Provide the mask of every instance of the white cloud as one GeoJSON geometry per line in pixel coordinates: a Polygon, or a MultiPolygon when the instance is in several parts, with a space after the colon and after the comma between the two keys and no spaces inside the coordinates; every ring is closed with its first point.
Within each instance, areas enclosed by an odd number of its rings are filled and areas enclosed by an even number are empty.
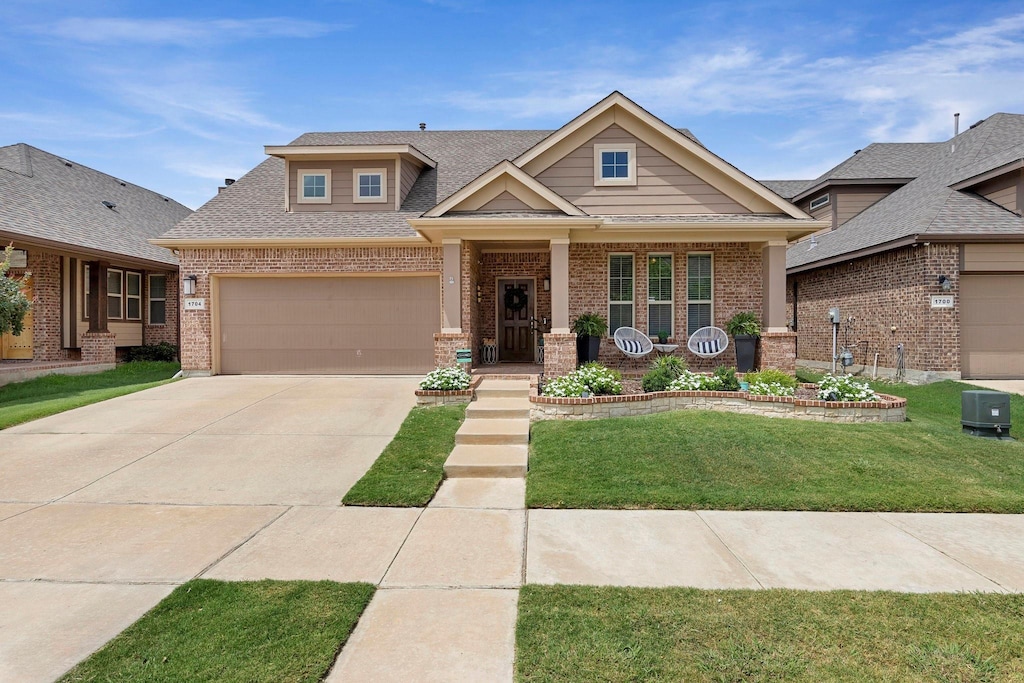
{"type": "Polygon", "coordinates": [[[319,22],[282,18],[230,19],[197,20],[173,18],[158,19],[106,18],[91,18],[79,17],[64,19],[54,24],[36,27],[39,32],[83,43],[168,44],[186,46],[211,42],[223,43],[233,41],[272,38],[316,38],[347,27],[319,22]]]}

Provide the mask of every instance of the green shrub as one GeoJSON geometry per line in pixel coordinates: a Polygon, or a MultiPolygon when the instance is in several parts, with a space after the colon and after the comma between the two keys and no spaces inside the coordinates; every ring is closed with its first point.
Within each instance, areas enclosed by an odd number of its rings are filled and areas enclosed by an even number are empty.
{"type": "Polygon", "coordinates": [[[670,355],[666,355],[659,357],[652,361],[649,367],[650,370],[667,369],[674,373],[675,377],[681,375],[683,371],[687,369],[687,364],[684,358],[670,355]]]}
{"type": "Polygon", "coordinates": [[[734,337],[740,335],[760,336],[761,331],[760,322],[758,316],[752,312],[738,312],[727,323],[725,328],[727,333],[734,337]]]}
{"type": "Polygon", "coordinates": [[[755,384],[766,384],[764,385],[778,384],[784,387],[795,389],[798,385],[797,379],[793,376],[783,371],[775,369],[764,369],[759,371],[746,374],[744,379],[752,386],[755,384]]]}
{"type": "Polygon", "coordinates": [[[714,376],[721,381],[721,386],[718,390],[725,391],[738,391],[740,387],[735,368],[724,366],[720,366],[714,370],[714,376]]]}
{"type": "Polygon", "coordinates": [[[686,369],[686,364],[683,359],[675,356],[661,356],[653,361],[650,366],[650,370],[643,377],[641,382],[644,392],[666,391],[673,381],[679,377],[686,369]]]}
{"type": "Polygon", "coordinates": [[[171,362],[177,360],[178,347],[167,342],[161,342],[158,344],[154,344],[130,347],[126,349],[125,358],[126,362],[148,361],[171,362]]]}
{"type": "Polygon", "coordinates": [[[601,337],[607,330],[607,321],[601,315],[594,313],[583,313],[571,323],[571,330],[578,335],[584,335],[594,337],[601,337]]]}

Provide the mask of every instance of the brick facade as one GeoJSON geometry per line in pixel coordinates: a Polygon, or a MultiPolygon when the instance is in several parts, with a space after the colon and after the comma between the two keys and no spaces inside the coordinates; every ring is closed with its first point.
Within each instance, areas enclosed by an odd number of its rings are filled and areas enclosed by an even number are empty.
{"type": "MultiPolygon", "coordinates": [[[[252,274],[376,273],[385,272],[435,273],[442,272],[442,251],[440,247],[370,247],[326,248],[262,248],[182,249],[179,257],[181,274],[197,276],[196,297],[210,299],[210,275],[243,273],[252,274]]],[[[203,372],[212,370],[211,317],[210,303],[204,311],[181,311],[181,354],[182,370],[203,372]]]]}
{"type": "Polygon", "coordinates": [[[63,348],[61,310],[62,306],[61,285],[61,268],[62,260],[59,255],[39,250],[29,250],[27,263],[33,290],[32,315],[33,319],[32,340],[34,361],[62,361],[72,359],[73,354],[70,350],[63,348]]]}
{"type": "Polygon", "coordinates": [[[461,349],[472,348],[472,336],[468,333],[436,333],[434,337],[435,363],[435,367],[453,367],[458,365],[456,358],[456,350],[461,349]]]}
{"type": "Polygon", "coordinates": [[[115,334],[108,332],[87,332],[82,335],[81,349],[82,361],[86,363],[114,363],[116,359],[115,334]]]}
{"type": "Polygon", "coordinates": [[[960,373],[959,308],[931,308],[930,295],[945,293],[937,281],[940,273],[949,277],[953,286],[951,292],[959,303],[959,244],[932,244],[906,247],[787,277],[787,316],[794,321],[794,297],[796,302],[797,357],[801,360],[832,363],[832,327],[828,319],[829,307],[839,307],[843,322],[838,331],[838,347],[849,346],[853,352],[855,366],[872,366],[877,352],[879,367],[892,368],[896,366],[896,344],[904,343],[905,365],[909,371],[960,373]]]}
{"type": "Polygon", "coordinates": [[[545,333],[544,338],[544,373],[547,378],[564,375],[575,370],[577,365],[576,334],[565,334],[545,333]]]}
{"type": "Polygon", "coordinates": [[[164,342],[177,346],[179,342],[178,334],[179,296],[179,276],[176,272],[166,273],[166,280],[165,325],[154,325],[149,323],[150,308],[148,304],[149,290],[148,275],[144,278],[146,294],[143,314],[146,322],[143,329],[143,339],[146,344],[158,344],[164,342]]]}
{"type": "Polygon", "coordinates": [[[795,374],[796,368],[796,356],[797,334],[788,332],[763,332],[758,345],[758,357],[757,368],[762,369],[772,368],[795,374]]]}
{"type": "Polygon", "coordinates": [[[479,314],[476,320],[478,329],[482,338],[496,338],[497,295],[496,286],[498,278],[533,278],[536,285],[534,296],[534,315],[538,321],[546,317],[550,323],[552,307],[551,291],[544,291],[543,284],[544,278],[550,278],[550,251],[536,252],[483,253],[480,269],[482,300],[479,307],[479,314]]]}

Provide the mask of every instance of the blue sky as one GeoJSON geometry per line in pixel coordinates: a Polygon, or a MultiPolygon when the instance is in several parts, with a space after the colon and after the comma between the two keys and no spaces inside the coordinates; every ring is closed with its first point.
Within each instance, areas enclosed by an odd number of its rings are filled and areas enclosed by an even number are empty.
{"type": "Polygon", "coordinates": [[[222,0],[215,2],[100,2],[89,0],[1,0],[0,21],[0,144],[26,142],[162,193],[196,208],[212,196],[223,178],[240,176],[263,159],[262,145],[286,143],[304,131],[414,129],[422,120],[432,129],[558,127],[616,88],[671,124],[690,128],[710,149],[756,178],[812,178],[871,141],[932,141],[950,137],[954,111],[966,126],[996,111],[1024,112],[1024,9],[1019,2],[686,2],[479,2],[471,0],[306,0],[302,3],[222,0]]]}

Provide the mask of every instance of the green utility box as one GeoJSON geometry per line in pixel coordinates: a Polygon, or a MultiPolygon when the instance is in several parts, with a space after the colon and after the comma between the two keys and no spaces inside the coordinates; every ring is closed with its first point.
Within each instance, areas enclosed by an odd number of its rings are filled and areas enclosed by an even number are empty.
{"type": "Polygon", "coordinates": [[[980,390],[962,391],[962,417],[961,422],[964,433],[987,438],[1010,439],[1010,395],[1003,392],[980,390]]]}

